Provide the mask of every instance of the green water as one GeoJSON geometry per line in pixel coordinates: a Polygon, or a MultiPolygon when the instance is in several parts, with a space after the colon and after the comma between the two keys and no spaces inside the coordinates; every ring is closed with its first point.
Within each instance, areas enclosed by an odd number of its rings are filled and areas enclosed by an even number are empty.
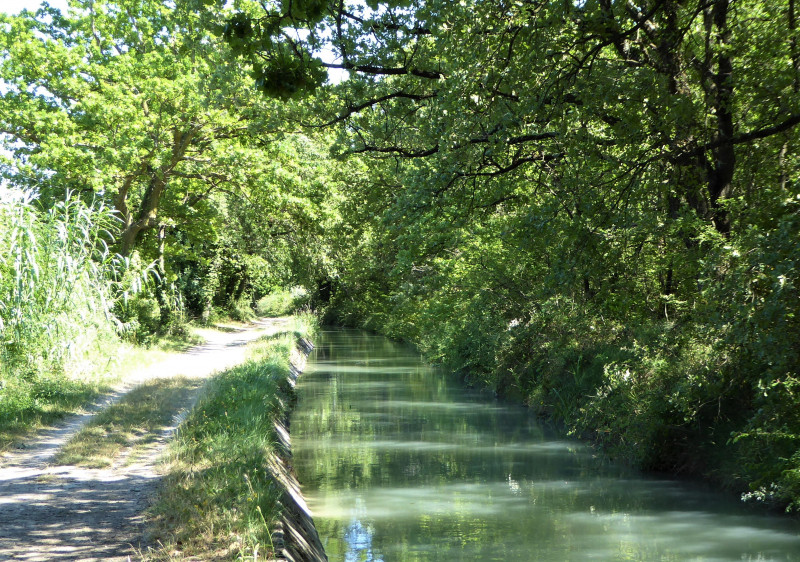
{"type": "Polygon", "coordinates": [[[480,392],[468,390],[421,362],[418,355],[383,338],[353,331],[325,331],[298,386],[300,398],[291,422],[294,463],[330,561],[530,561],[634,560],[639,561],[734,561],[800,560],[800,524],[796,521],[766,516],[746,508],[737,500],[681,482],[646,477],[606,461],[587,446],[544,430],[527,409],[499,402],[480,392]]]}

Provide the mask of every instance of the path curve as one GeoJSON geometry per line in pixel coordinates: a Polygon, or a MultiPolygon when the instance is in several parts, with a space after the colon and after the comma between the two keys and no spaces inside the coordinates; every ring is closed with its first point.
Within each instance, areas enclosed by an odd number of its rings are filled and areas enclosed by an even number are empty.
{"type": "Polygon", "coordinates": [[[95,413],[115,402],[138,385],[149,380],[181,375],[191,378],[202,378],[244,362],[246,344],[260,337],[285,330],[289,327],[289,319],[261,319],[248,327],[230,332],[207,332],[206,343],[132,374],[88,412],[72,416],[57,427],[40,432],[33,441],[0,456],[0,560],[42,561],[47,560],[125,560],[138,558],[139,539],[143,528],[143,514],[160,478],[154,467],[175,427],[165,430],[143,456],[133,464],[102,469],[89,469],[70,466],[52,466],[51,461],[60,448],[88,422],[95,413]]]}

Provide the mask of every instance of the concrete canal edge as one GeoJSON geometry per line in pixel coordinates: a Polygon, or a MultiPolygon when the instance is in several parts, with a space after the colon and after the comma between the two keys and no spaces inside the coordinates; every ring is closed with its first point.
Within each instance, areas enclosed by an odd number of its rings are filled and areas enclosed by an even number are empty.
{"type": "Polygon", "coordinates": [[[303,372],[309,354],[313,349],[313,344],[305,338],[300,338],[291,356],[290,369],[284,396],[288,401],[284,409],[286,413],[284,419],[276,421],[275,426],[279,441],[277,449],[280,453],[272,455],[268,462],[268,467],[274,480],[281,490],[283,513],[272,533],[272,538],[276,561],[297,562],[316,562],[328,560],[313,521],[312,515],[302,495],[301,489],[292,466],[291,445],[289,431],[289,415],[296,401],[295,388],[298,376],[303,372]]]}

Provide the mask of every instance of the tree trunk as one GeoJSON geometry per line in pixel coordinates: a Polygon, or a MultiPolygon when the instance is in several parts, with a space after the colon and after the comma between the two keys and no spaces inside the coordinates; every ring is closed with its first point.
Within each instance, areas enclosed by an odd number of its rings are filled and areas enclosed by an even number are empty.
{"type": "Polygon", "coordinates": [[[173,318],[173,309],[170,303],[164,256],[166,235],[166,225],[160,224],[158,230],[158,248],[157,271],[159,278],[156,287],[156,298],[158,303],[160,316],[159,326],[162,330],[172,322],[173,318]]]}
{"type": "Polygon", "coordinates": [[[733,179],[736,163],[734,146],[732,142],[734,135],[734,123],[732,111],[733,93],[734,95],[732,80],[733,66],[727,47],[731,39],[731,33],[727,25],[727,19],[729,7],[729,0],[717,0],[712,7],[713,24],[716,29],[717,58],[716,71],[712,77],[714,108],[717,121],[716,141],[722,141],[721,145],[712,151],[713,161],[710,166],[708,186],[714,226],[721,233],[727,235],[730,231],[730,217],[721,203],[731,196],[733,179]]]}

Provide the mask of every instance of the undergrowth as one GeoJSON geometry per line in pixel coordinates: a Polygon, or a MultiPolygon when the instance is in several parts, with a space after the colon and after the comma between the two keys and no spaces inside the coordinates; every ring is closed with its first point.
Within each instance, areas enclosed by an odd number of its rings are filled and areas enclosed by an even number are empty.
{"type": "Polygon", "coordinates": [[[257,301],[255,309],[258,315],[271,317],[282,316],[295,313],[308,304],[309,296],[303,288],[297,287],[290,289],[283,289],[275,290],[257,301]]]}

